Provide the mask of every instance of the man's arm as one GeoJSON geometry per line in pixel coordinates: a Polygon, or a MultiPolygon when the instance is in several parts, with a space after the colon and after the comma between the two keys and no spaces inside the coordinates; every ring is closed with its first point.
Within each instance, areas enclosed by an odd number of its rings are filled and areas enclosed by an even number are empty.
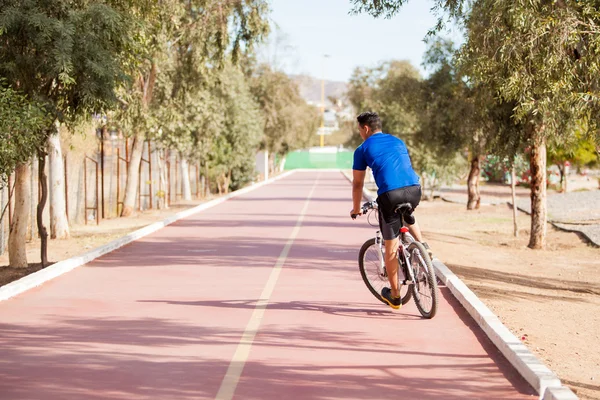
{"type": "Polygon", "coordinates": [[[363,195],[363,188],[366,171],[364,170],[353,170],[352,195],[353,205],[353,209],[352,214],[361,214],[361,202],[363,195]]]}

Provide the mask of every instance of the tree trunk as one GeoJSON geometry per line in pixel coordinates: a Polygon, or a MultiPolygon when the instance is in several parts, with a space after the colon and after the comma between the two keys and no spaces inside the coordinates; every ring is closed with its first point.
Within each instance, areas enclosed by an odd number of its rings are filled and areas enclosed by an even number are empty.
{"type": "Polygon", "coordinates": [[[144,139],[139,134],[134,137],[133,144],[130,156],[130,161],[128,167],[124,201],[123,202],[123,207],[121,217],[126,217],[132,215],[133,213],[137,197],[137,193],[140,176],[140,164],[143,152],[144,139]]]}
{"type": "Polygon", "coordinates": [[[271,175],[272,176],[275,172],[275,159],[276,153],[272,152],[269,152],[268,157],[268,163],[269,175],[271,175]]]}
{"type": "Polygon", "coordinates": [[[225,194],[229,193],[231,180],[231,177],[232,173],[230,169],[224,179],[224,192],[225,194]]]}
{"type": "Polygon", "coordinates": [[[547,230],[546,224],[547,220],[546,199],[547,186],[546,165],[546,142],[544,137],[537,130],[534,134],[530,157],[531,181],[531,229],[529,247],[533,249],[544,249],[547,230]]]}
{"type": "Polygon", "coordinates": [[[513,225],[514,237],[518,237],[517,213],[516,192],[516,177],[515,166],[513,165],[511,169],[511,192],[513,207],[513,225]]]}
{"type": "Polygon", "coordinates": [[[189,172],[188,160],[182,157],[180,165],[181,165],[181,175],[182,179],[181,184],[181,188],[184,200],[192,200],[191,192],[191,188],[189,172]]]}
{"type": "Polygon", "coordinates": [[[15,202],[12,222],[10,229],[8,246],[9,254],[9,267],[24,268],[28,266],[26,250],[26,239],[29,214],[29,210],[31,198],[29,186],[29,178],[30,170],[27,164],[21,164],[17,166],[15,173],[15,187],[14,192],[15,202]]]}
{"type": "Polygon", "coordinates": [[[467,208],[468,210],[479,209],[480,207],[480,201],[479,178],[481,173],[480,166],[480,158],[479,154],[473,154],[471,161],[471,166],[469,174],[467,183],[468,187],[468,197],[467,208]]]}
{"type": "MultiPolygon", "coordinates": [[[[157,205],[157,209],[164,209],[168,208],[167,193],[168,193],[165,163],[159,154],[157,157],[158,166],[159,184],[161,195],[156,197],[158,198],[157,205]]],[[[161,150],[165,156],[166,161],[166,150],[161,150]]]]}
{"type": "Polygon", "coordinates": [[[38,175],[40,184],[41,194],[40,200],[37,209],[37,226],[41,241],[41,259],[42,267],[46,267],[48,265],[47,254],[47,242],[48,234],[46,228],[43,224],[43,213],[48,196],[48,188],[47,177],[45,172],[46,156],[45,152],[39,152],[38,157],[39,166],[38,171],[38,175]]]}
{"type": "Polygon", "coordinates": [[[568,165],[564,165],[564,181],[563,192],[566,193],[567,193],[568,189],[568,178],[570,166],[568,165]]]}
{"type": "Polygon", "coordinates": [[[205,198],[209,196],[210,196],[211,192],[210,186],[209,169],[208,164],[205,164],[205,198]]]}
{"type": "Polygon", "coordinates": [[[50,216],[50,233],[52,239],[68,239],[70,235],[66,211],[64,172],[64,167],[62,153],[60,143],[60,136],[58,132],[49,136],[48,141],[49,162],[50,216]]]}

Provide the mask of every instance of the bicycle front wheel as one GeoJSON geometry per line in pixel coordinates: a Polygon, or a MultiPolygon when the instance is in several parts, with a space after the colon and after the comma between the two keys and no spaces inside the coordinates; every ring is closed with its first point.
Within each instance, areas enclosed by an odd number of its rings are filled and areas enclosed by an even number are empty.
{"type": "MultiPolygon", "coordinates": [[[[375,241],[375,237],[364,243],[359,252],[359,268],[363,281],[371,293],[381,302],[385,303],[380,294],[382,289],[390,286],[386,270],[380,267],[381,263],[380,253],[381,249],[375,241]]],[[[412,294],[407,285],[402,285],[400,289],[400,293],[403,305],[409,302],[412,294]]],[[[398,273],[402,280],[403,278],[402,270],[400,267],[398,273]]]]}
{"type": "Polygon", "coordinates": [[[408,252],[410,256],[410,261],[415,280],[412,286],[415,303],[419,311],[424,318],[430,319],[434,317],[437,311],[438,305],[438,291],[436,278],[431,260],[426,250],[422,244],[415,241],[408,246],[408,252]]]}

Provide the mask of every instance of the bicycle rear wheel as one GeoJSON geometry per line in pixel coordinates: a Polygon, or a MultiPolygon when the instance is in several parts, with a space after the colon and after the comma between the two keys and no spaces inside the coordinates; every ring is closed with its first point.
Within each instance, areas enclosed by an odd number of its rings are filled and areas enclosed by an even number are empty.
{"type": "Polygon", "coordinates": [[[428,253],[422,244],[415,241],[408,246],[408,252],[410,256],[410,262],[414,272],[415,281],[412,287],[413,296],[417,307],[419,311],[424,318],[430,319],[434,317],[437,311],[438,305],[438,293],[437,282],[433,266],[428,253]]]}
{"type": "MultiPolygon", "coordinates": [[[[361,248],[359,254],[359,268],[363,281],[371,293],[381,302],[385,303],[380,294],[383,287],[389,287],[389,283],[387,273],[384,267],[384,273],[380,273],[380,259],[379,255],[380,249],[376,243],[374,238],[366,241],[361,248]]],[[[403,305],[410,301],[412,294],[407,285],[403,285],[400,289],[400,293],[403,305]]],[[[398,273],[401,281],[404,279],[402,269],[399,267],[398,273]]]]}

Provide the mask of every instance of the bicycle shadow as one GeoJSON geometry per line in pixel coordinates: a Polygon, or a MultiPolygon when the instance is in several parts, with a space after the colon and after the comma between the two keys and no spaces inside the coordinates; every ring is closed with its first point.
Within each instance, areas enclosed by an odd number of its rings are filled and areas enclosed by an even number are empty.
{"type": "MultiPolygon", "coordinates": [[[[410,310],[407,312],[403,310],[395,312],[381,303],[381,310],[374,309],[377,305],[358,303],[356,307],[345,305],[341,303],[321,302],[288,301],[286,302],[269,302],[266,306],[266,310],[297,311],[312,311],[319,312],[331,315],[361,318],[397,319],[404,320],[418,320],[423,318],[410,310]]],[[[138,300],[138,302],[147,303],[161,303],[180,306],[209,307],[236,309],[256,309],[259,299],[249,299],[247,300],[210,300],[188,301],[154,300],[138,300]]]]}

